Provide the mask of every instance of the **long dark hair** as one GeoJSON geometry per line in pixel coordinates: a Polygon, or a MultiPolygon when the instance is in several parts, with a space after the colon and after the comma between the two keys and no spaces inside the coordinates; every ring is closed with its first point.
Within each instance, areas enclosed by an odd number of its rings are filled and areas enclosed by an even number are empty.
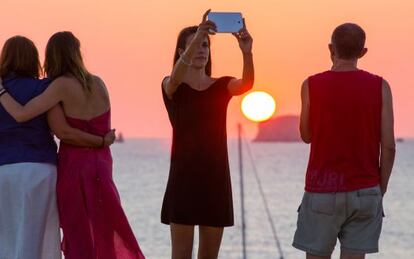
{"type": "MultiPolygon", "coordinates": [[[[196,33],[198,28],[198,26],[191,26],[183,29],[181,31],[178,36],[177,41],[176,47],[175,49],[174,60],[173,64],[175,65],[178,59],[180,58],[179,49],[185,50],[186,48],[186,41],[189,36],[196,33]]],[[[208,61],[205,68],[205,73],[209,76],[211,76],[211,70],[212,66],[211,61],[211,51],[209,51],[209,54],[208,61]]],[[[208,40],[209,47],[210,49],[210,38],[208,37],[207,36],[208,40]]]]}
{"type": "Polygon", "coordinates": [[[41,66],[39,60],[39,56],[38,51],[34,43],[29,39],[25,37],[21,36],[14,36],[6,41],[3,47],[0,58],[0,77],[5,78],[9,73],[13,72],[19,76],[35,78],[39,78],[42,73],[41,66]]]}
{"type": "Polygon", "coordinates": [[[83,62],[83,61],[80,49],[80,42],[70,31],[56,32],[49,40],[46,47],[45,60],[44,66],[47,76],[52,79],[68,74],[69,74],[76,78],[86,90],[91,91],[91,87],[93,80],[92,75],[87,70],[83,62]]]}

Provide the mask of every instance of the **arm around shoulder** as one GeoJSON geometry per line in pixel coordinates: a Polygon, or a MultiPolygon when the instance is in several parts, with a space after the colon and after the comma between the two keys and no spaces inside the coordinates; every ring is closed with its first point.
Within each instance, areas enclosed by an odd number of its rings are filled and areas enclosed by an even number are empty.
{"type": "Polygon", "coordinates": [[[24,122],[29,120],[45,112],[50,109],[62,100],[64,94],[63,90],[64,86],[59,83],[57,79],[41,94],[32,99],[28,103],[23,106],[12,98],[12,96],[6,93],[6,94],[1,95],[0,100],[1,103],[8,113],[18,122],[24,122]]]}

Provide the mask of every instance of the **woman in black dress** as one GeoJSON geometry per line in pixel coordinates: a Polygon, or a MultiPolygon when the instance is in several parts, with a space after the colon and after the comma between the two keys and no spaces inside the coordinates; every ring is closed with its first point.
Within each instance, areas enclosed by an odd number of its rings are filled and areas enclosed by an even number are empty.
{"type": "Polygon", "coordinates": [[[209,10],[203,16],[202,23],[198,26],[188,27],[182,30],[178,37],[174,60],[174,65],[171,75],[165,78],[162,83],[162,89],[164,100],[173,129],[173,140],[171,154],[171,161],[169,177],[163,203],[161,217],[162,223],[170,224],[172,244],[172,258],[191,258],[195,225],[199,225],[199,243],[198,258],[217,258],[222,237],[224,227],[233,225],[233,210],[231,184],[227,151],[226,120],[227,106],[232,96],[243,94],[252,88],[254,80],[254,72],[252,54],[252,38],[245,27],[237,33],[233,34],[237,39],[243,55],[243,79],[238,79],[231,77],[211,78],[210,42],[209,34],[214,34],[215,24],[206,20],[209,10]]]}

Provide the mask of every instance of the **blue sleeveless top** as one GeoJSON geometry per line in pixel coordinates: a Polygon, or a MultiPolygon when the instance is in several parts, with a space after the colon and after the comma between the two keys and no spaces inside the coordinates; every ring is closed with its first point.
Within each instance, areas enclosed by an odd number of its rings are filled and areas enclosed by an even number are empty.
{"type": "MultiPolygon", "coordinates": [[[[57,147],[47,122],[47,117],[45,113],[23,123],[16,122],[11,115],[8,113],[0,103],[0,165],[25,162],[29,162],[57,164],[57,147]]],[[[30,100],[43,92],[47,87],[51,81],[48,79],[23,78],[12,74],[3,80],[3,86],[16,101],[23,105],[30,101],[30,100]]]]}

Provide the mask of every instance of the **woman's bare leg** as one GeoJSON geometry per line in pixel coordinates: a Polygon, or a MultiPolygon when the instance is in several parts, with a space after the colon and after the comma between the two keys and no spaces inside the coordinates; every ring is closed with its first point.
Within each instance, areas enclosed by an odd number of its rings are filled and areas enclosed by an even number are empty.
{"type": "Polygon", "coordinates": [[[216,259],[218,256],[221,242],[223,234],[223,227],[214,227],[200,226],[199,229],[199,240],[198,259],[216,259]]]}
{"type": "Polygon", "coordinates": [[[192,259],[192,253],[194,233],[194,225],[186,225],[170,223],[170,228],[171,233],[172,251],[172,259],[192,259]]]}

